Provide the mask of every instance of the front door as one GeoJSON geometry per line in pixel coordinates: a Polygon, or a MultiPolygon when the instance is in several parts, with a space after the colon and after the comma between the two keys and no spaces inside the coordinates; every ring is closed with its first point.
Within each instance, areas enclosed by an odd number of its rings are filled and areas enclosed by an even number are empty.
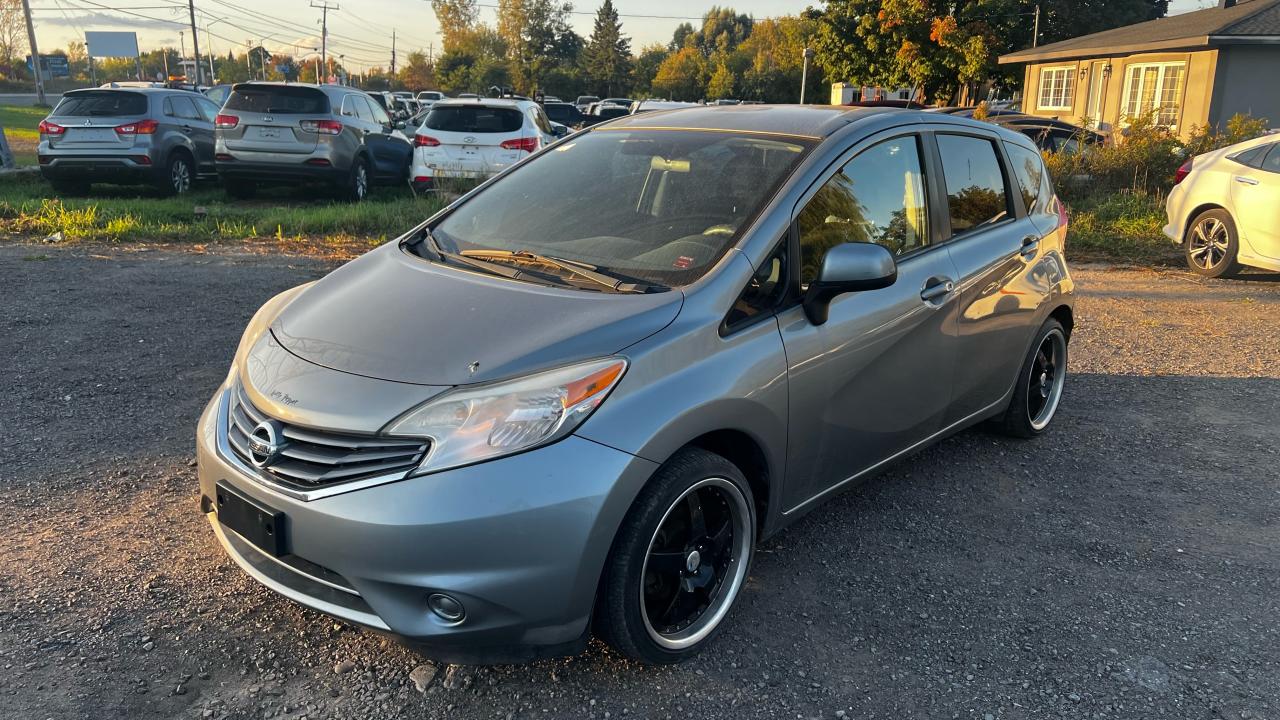
{"type": "Polygon", "coordinates": [[[835,487],[864,474],[938,432],[950,398],[956,321],[953,282],[956,274],[945,246],[934,246],[923,159],[924,137],[908,134],[867,143],[817,188],[797,213],[795,223],[800,262],[801,291],[816,278],[827,248],[846,241],[874,242],[887,246],[899,260],[896,283],[883,289],[839,296],[832,301],[826,324],[813,325],[798,306],[778,315],[789,368],[789,437],[786,512],[801,510],[835,487]]]}
{"type": "Polygon", "coordinates": [[[1223,164],[1232,170],[1230,192],[1237,228],[1244,241],[1254,253],[1270,259],[1280,259],[1280,179],[1280,143],[1273,143],[1260,159],[1248,165],[1230,161],[1223,164]]]}
{"type": "Polygon", "coordinates": [[[1104,69],[1108,61],[1093,61],[1090,66],[1090,76],[1086,108],[1088,127],[1097,129],[1100,125],[1102,112],[1104,108],[1105,96],[1106,75],[1104,69]]]}

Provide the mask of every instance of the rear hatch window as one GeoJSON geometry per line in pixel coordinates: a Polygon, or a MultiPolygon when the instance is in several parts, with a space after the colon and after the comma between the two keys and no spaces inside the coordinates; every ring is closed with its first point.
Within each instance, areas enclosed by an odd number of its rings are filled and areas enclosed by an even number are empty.
{"type": "Polygon", "coordinates": [[[326,114],[330,110],[327,96],[322,92],[313,88],[277,86],[236,86],[226,102],[225,109],[256,113],[287,114],[326,114]]]}
{"type": "Polygon", "coordinates": [[[65,95],[53,112],[52,116],[115,117],[129,117],[147,114],[148,105],[146,96],[140,93],[111,90],[72,93],[65,95]]]}
{"type": "Polygon", "coordinates": [[[519,131],[524,123],[521,112],[515,109],[478,106],[453,106],[443,107],[435,106],[427,116],[424,124],[426,128],[447,132],[474,133],[509,133],[519,131]]]}

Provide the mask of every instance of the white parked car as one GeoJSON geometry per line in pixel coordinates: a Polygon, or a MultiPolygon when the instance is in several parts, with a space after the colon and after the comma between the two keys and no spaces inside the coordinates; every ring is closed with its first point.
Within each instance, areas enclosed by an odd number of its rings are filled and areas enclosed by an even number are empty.
{"type": "Polygon", "coordinates": [[[436,102],[447,98],[441,91],[422,91],[417,94],[416,98],[423,109],[429,109],[436,102]]]}
{"type": "Polygon", "coordinates": [[[542,108],[533,101],[502,99],[445,99],[434,104],[415,133],[411,175],[414,186],[419,189],[429,189],[440,178],[483,178],[497,173],[553,142],[556,134],[542,108]]]}
{"type": "Polygon", "coordinates": [[[1180,167],[1166,203],[1168,223],[1163,230],[1174,242],[1183,245],[1190,269],[1209,278],[1233,275],[1244,266],[1280,271],[1280,135],[1268,135],[1191,158],[1180,167]]]}

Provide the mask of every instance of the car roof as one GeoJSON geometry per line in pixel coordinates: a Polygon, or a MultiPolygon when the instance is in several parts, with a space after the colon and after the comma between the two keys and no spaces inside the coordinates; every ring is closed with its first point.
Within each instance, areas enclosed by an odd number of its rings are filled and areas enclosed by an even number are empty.
{"type": "Polygon", "coordinates": [[[523,109],[535,103],[530,100],[517,100],[505,98],[486,98],[482,97],[470,98],[462,98],[446,98],[439,101],[432,107],[472,106],[502,107],[516,109],[523,109]]]}

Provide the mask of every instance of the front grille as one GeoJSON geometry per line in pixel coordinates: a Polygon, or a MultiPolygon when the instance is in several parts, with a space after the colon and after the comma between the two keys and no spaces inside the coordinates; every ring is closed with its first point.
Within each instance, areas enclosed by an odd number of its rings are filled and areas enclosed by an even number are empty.
{"type": "MultiPolygon", "coordinates": [[[[266,478],[292,488],[306,490],[349,482],[369,477],[406,474],[421,462],[430,445],[422,440],[335,433],[282,423],[281,434],[286,442],[278,457],[266,467],[256,471],[266,478]]],[[[248,466],[254,467],[247,438],[259,424],[271,418],[253,406],[242,385],[236,384],[229,403],[227,439],[232,452],[248,466]]]]}

